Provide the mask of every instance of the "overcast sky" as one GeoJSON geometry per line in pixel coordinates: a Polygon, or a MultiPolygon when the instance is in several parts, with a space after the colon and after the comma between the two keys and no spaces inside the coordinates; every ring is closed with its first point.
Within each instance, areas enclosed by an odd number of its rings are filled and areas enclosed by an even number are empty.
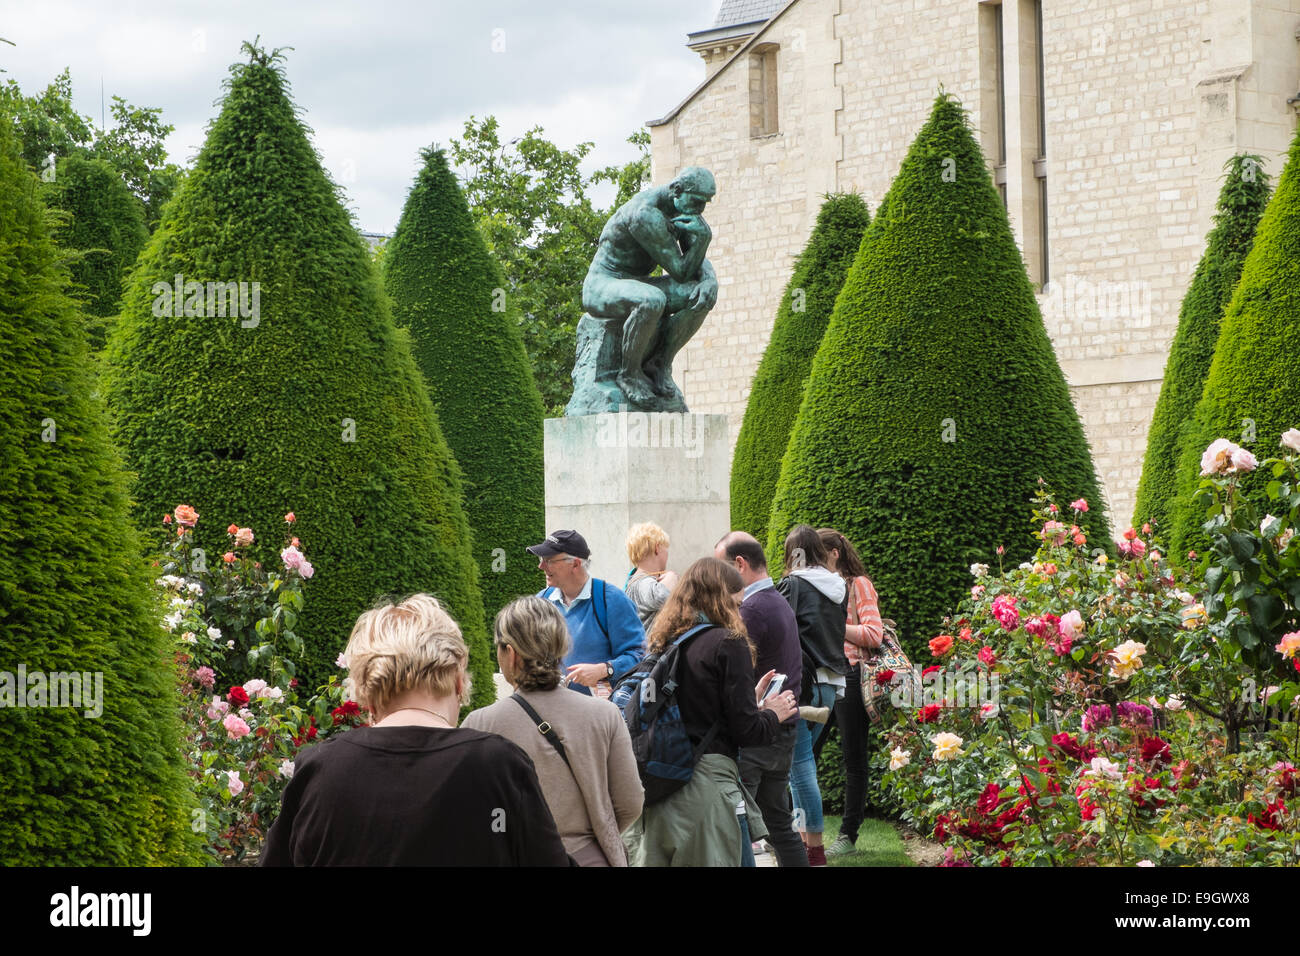
{"type": "Polygon", "coordinates": [[[264,48],[292,47],[284,64],[293,94],[328,170],[345,188],[361,229],[391,233],[416,170],[419,147],[459,137],[468,116],[496,115],[505,142],[537,124],[561,147],[592,140],[591,167],[624,162],[636,154],[625,138],[648,120],[662,116],[704,78],[703,60],[685,47],[685,33],[710,26],[720,0],[429,0],[316,0],[229,0],[203,3],[148,0],[0,0],[0,34],[17,47],[0,45],[0,64],[28,95],[41,91],[63,67],[70,67],[77,110],[100,121],[101,77],[105,102],[117,94],[136,106],[162,107],[164,120],[177,128],[167,142],[171,160],[184,163],[198,153],[229,65],[239,59],[240,42],[259,36],[264,48]]]}

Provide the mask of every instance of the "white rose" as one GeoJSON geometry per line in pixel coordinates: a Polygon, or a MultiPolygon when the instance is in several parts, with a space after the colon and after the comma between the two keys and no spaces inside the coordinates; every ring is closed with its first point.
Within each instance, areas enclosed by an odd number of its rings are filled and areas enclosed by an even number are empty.
{"type": "Polygon", "coordinates": [[[1165,707],[1171,711],[1180,711],[1185,709],[1185,705],[1182,699],[1177,696],[1170,696],[1166,702],[1165,707]]]}
{"type": "Polygon", "coordinates": [[[294,760],[286,759],[279,764],[278,772],[281,776],[287,779],[292,777],[295,769],[294,760]]]}
{"type": "Polygon", "coordinates": [[[209,638],[214,641],[220,640],[222,636],[222,632],[219,628],[213,627],[208,627],[206,632],[209,638]]]}
{"type": "Polygon", "coordinates": [[[979,578],[986,576],[989,572],[989,565],[977,563],[970,566],[970,572],[974,578],[979,578]]]}
{"type": "Polygon", "coordinates": [[[1293,428],[1288,430],[1281,436],[1280,445],[1293,451],[1300,452],[1300,430],[1293,428]]]}
{"type": "Polygon", "coordinates": [[[892,771],[898,770],[906,766],[910,763],[910,751],[905,750],[900,747],[895,747],[891,752],[891,757],[889,765],[889,769],[892,771]]]}

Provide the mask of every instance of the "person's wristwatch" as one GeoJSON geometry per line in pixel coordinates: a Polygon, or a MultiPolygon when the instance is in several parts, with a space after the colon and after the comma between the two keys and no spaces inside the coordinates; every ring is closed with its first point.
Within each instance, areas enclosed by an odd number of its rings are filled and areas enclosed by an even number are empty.
{"type": "Polygon", "coordinates": [[[614,670],[612,662],[606,662],[607,674],[607,679],[612,679],[614,674],[614,670]]]}

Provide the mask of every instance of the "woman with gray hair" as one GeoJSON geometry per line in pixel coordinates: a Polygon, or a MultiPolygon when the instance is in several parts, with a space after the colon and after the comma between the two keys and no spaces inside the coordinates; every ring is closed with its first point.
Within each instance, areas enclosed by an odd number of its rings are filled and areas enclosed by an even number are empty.
{"type": "Polygon", "coordinates": [[[498,736],[455,727],[458,710],[469,699],[468,652],[458,626],[433,597],[417,594],[399,603],[386,603],[359,616],[345,652],[357,702],[371,712],[371,725],[350,730],[301,751],[283,796],[281,812],[268,833],[261,857],[261,865],[449,866],[570,864],[532,765],[520,748],[498,736]]]}
{"type": "Polygon", "coordinates": [[[571,644],[564,616],[547,600],[529,595],[518,599],[499,611],[494,626],[496,649],[503,677],[515,688],[515,695],[469,714],[463,727],[499,734],[521,747],[534,763],[544,796],[569,854],[582,866],[628,866],[621,834],[642,814],[643,792],[628,731],[619,711],[605,699],[572,693],[563,686],[562,662],[571,644]]]}

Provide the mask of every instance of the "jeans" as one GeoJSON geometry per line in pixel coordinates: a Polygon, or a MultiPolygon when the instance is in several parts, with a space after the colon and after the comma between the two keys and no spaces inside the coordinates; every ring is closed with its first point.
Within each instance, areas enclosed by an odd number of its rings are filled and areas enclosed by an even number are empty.
{"type": "MultiPolygon", "coordinates": [[[[803,825],[802,829],[809,833],[821,833],[824,829],[822,802],[816,774],[816,765],[813,749],[814,743],[825,729],[825,724],[798,720],[797,725],[790,783],[796,814],[796,825],[802,819],[803,825]]],[[[833,685],[819,683],[814,685],[811,707],[829,707],[835,705],[837,688],[833,685]]]]}
{"type": "Polygon", "coordinates": [[[793,723],[780,727],[773,743],[765,746],[741,748],[738,761],[742,782],[760,809],[763,821],[769,831],[768,839],[781,866],[808,866],[806,850],[792,823],[789,783],[797,726],[793,723]]]}
{"type": "Polygon", "coordinates": [[[865,814],[866,793],[869,773],[869,736],[871,724],[862,699],[860,668],[853,667],[846,678],[847,683],[845,697],[835,705],[835,718],[840,734],[845,776],[845,804],[840,834],[855,842],[865,814]]]}
{"type": "Polygon", "coordinates": [[[747,815],[741,814],[737,816],[740,823],[742,846],[742,867],[756,867],[756,860],[753,852],[753,848],[748,825],[748,820],[747,815]]]}

